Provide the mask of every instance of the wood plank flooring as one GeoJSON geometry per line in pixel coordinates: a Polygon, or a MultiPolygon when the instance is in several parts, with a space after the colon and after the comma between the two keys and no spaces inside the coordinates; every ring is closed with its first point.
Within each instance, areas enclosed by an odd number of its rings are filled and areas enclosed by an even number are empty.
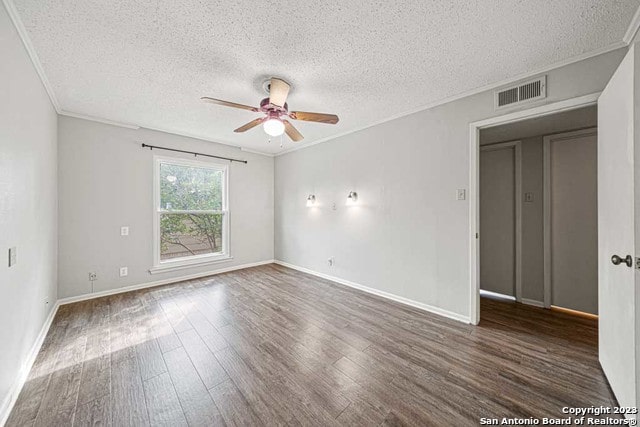
{"type": "Polygon", "coordinates": [[[165,425],[169,426],[250,425],[412,425],[457,426],[478,425],[480,417],[562,417],[561,407],[614,406],[614,400],[597,361],[597,322],[532,307],[483,299],[480,326],[474,327],[379,298],[274,264],[180,283],[61,306],[8,421],[9,426],[111,425],[116,426],[165,425]]]}

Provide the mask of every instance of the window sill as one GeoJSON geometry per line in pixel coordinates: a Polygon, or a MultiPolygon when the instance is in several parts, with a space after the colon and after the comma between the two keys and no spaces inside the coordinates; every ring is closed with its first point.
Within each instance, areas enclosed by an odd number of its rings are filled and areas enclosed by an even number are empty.
{"type": "Polygon", "coordinates": [[[162,265],[152,267],[148,270],[150,274],[157,274],[204,266],[227,262],[233,259],[233,257],[228,255],[218,257],[202,259],[198,260],[180,261],[169,263],[162,265]]]}

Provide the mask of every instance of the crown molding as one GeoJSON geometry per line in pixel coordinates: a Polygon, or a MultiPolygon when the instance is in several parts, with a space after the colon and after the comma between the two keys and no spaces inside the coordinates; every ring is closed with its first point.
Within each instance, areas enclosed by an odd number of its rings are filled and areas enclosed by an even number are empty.
{"type": "Polygon", "coordinates": [[[638,32],[640,28],[640,6],[639,6],[631,21],[623,38],[623,42],[627,45],[631,43],[638,32]]]}
{"type": "Polygon", "coordinates": [[[640,6],[636,11],[626,31],[622,41],[554,63],[550,65],[491,84],[457,94],[386,118],[360,127],[314,141],[307,144],[283,150],[277,153],[267,153],[244,148],[235,144],[213,140],[205,136],[161,128],[118,122],[103,118],[86,115],[79,113],[73,113],[62,110],[31,41],[15,7],[12,0],[2,0],[5,7],[14,25],[50,99],[53,106],[58,114],[73,117],[134,129],[141,128],[197,139],[238,148],[247,152],[272,157],[277,157],[351,134],[394,120],[490,90],[541,74],[549,71],[603,54],[629,45],[640,28],[640,6]]]}
{"type": "Polygon", "coordinates": [[[41,63],[20,17],[15,6],[11,0],[2,0],[5,8],[17,32],[40,79],[56,112],[60,114],[61,110],[60,105],[56,97],[55,93],[51,84],[47,78],[41,63]]]}
{"type": "Polygon", "coordinates": [[[125,128],[135,130],[144,129],[195,139],[231,147],[238,149],[244,152],[270,157],[274,157],[273,154],[245,148],[235,145],[218,141],[199,135],[182,132],[178,132],[170,130],[129,123],[116,121],[99,117],[61,110],[58,115],[89,121],[125,128]]]}
{"type": "Polygon", "coordinates": [[[222,145],[234,148],[244,152],[265,156],[274,158],[275,154],[252,149],[243,147],[232,143],[219,141],[206,136],[201,135],[187,132],[177,131],[171,130],[163,128],[148,126],[142,124],[138,127],[159,132],[195,139],[222,145]]]}
{"type": "Polygon", "coordinates": [[[251,149],[240,147],[240,150],[244,152],[261,155],[263,156],[270,157],[275,157],[275,154],[273,153],[269,153],[251,149]]]}
{"type": "Polygon", "coordinates": [[[271,156],[268,154],[264,153],[247,149],[235,144],[230,143],[212,139],[208,137],[202,135],[186,132],[170,130],[165,128],[151,127],[143,124],[139,127],[146,129],[169,134],[196,139],[204,141],[218,144],[234,148],[243,151],[266,156],[271,156]]]}
{"type": "Polygon", "coordinates": [[[171,130],[163,128],[153,127],[142,124],[138,127],[141,128],[173,135],[196,139],[200,140],[230,147],[237,149],[241,151],[260,155],[270,157],[275,156],[272,154],[259,151],[242,147],[238,145],[232,143],[224,142],[207,137],[202,135],[185,132],[171,130]]]}
{"type": "MultiPolygon", "coordinates": [[[[66,111],[62,109],[56,96],[52,86],[46,75],[43,67],[24,25],[12,0],[1,0],[4,6],[41,81],[49,97],[51,103],[56,111],[59,115],[81,119],[136,130],[142,128],[206,141],[242,149],[239,145],[217,141],[207,137],[200,135],[183,132],[179,132],[166,129],[116,121],[101,117],[93,116],[81,113],[66,111]]],[[[243,149],[245,151],[266,156],[274,157],[272,154],[243,149]]]]}
{"type": "Polygon", "coordinates": [[[77,113],[61,110],[58,115],[81,119],[101,123],[120,127],[137,130],[141,127],[134,124],[122,122],[115,121],[103,118],[77,113]]]}
{"type": "Polygon", "coordinates": [[[625,42],[621,41],[602,48],[569,58],[535,70],[534,71],[525,73],[487,85],[451,96],[386,118],[367,125],[343,132],[339,134],[317,140],[304,145],[294,147],[287,149],[275,154],[276,157],[300,150],[354,133],[388,122],[458,100],[514,83],[522,80],[529,79],[537,75],[600,55],[628,46],[625,42]]]}

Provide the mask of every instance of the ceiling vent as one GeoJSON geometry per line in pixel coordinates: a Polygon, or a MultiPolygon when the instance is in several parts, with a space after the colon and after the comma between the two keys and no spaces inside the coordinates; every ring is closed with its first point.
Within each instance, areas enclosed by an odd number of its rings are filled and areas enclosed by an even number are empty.
{"type": "Polygon", "coordinates": [[[546,98],[546,75],[539,78],[521,83],[515,86],[495,91],[494,101],[496,109],[541,99],[546,98]]]}

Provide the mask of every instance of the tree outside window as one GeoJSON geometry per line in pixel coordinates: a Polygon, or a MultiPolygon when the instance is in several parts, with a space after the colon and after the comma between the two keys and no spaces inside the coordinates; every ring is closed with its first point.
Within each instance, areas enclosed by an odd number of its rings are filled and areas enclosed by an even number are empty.
{"type": "Polygon", "coordinates": [[[159,161],[159,205],[158,209],[159,219],[159,242],[160,262],[182,259],[197,256],[223,254],[225,250],[226,202],[225,186],[226,169],[217,165],[208,166],[204,163],[195,165],[179,162],[159,161]]]}

